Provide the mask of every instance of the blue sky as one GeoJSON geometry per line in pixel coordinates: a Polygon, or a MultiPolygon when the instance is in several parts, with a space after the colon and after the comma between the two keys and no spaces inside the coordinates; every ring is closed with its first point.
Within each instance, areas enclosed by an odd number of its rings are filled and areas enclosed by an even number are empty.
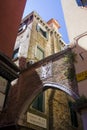
{"type": "Polygon", "coordinates": [[[59,30],[59,31],[62,36],[62,39],[66,42],[64,43],[69,43],[68,36],[66,29],[66,26],[65,25],[63,13],[61,5],[61,0],[48,0],[50,1],[44,0],[27,0],[27,1],[24,12],[23,17],[24,17],[33,11],[35,11],[40,15],[43,20],[47,22],[49,20],[52,18],[56,19],[59,23],[61,27],[59,30]]]}

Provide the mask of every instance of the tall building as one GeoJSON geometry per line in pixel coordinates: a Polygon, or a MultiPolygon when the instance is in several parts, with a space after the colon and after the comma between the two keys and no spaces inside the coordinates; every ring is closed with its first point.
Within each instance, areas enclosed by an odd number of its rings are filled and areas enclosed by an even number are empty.
{"type": "MultiPolygon", "coordinates": [[[[87,75],[86,77],[87,69],[87,43],[86,45],[87,41],[87,24],[86,26],[87,20],[87,16],[86,18],[87,12],[87,0],[69,0],[67,3],[66,0],[62,0],[61,2],[64,14],[66,24],[69,38],[71,43],[75,46],[71,47],[73,48],[73,50],[77,56],[76,57],[77,62],[75,64],[76,73],[77,77],[78,88],[80,96],[82,97],[84,95],[87,99],[87,86],[86,88],[87,80],[87,75]]],[[[81,104],[79,109],[80,109],[82,116],[82,118],[84,126],[84,130],[86,130],[87,128],[87,106],[86,104],[87,100],[85,103],[83,100],[83,105],[81,104]]]]}
{"type": "Polygon", "coordinates": [[[25,17],[22,21],[20,25],[20,26],[14,49],[13,59],[17,62],[17,59],[21,59],[19,58],[23,57],[31,64],[36,62],[46,57],[58,52],[62,49],[64,48],[65,44],[61,37],[60,33],[58,32],[58,28],[60,28],[60,26],[58,22],[56,20],[52,19],[47,22],[47,23],[43,20],[42,19],[36,12],[32,12],[32,13],[25,17]]]}
{"type": "MultiPolygon", "coordinates": [[[[51,56],[65,49],[66,49],[66,45],[64,41],[62,39],[61,35],[58,31],[58,30],[60,27],[59,22],[52,18],[46,23],[36,12],[32,12],[22,20],[19,29],[18,34],[15,45],[14,50],[13,57],[13,61],[19,66],[23,69],[23,67],[26,68],[26,61],[28,66],[29,66],[42,60],[49,56],[51,56]]],[[[49,90],[43,95],[44,94],[40,95],[40,96],[33,105],[33,109],[34,108],[42,112],[46,111],[47,115],[50,118],[49,123],[51,123],[53,124],[52,127],[48,126],[52,130],[54,126],[55,127],[54,129],[56,129],[57,129],[56,124],[57,122],[55,121],[56,119],[58,117],[54,116],[54,112],[52,118],[47,112],[49,107],[46,105],[51,95],[50,94],[52,90],[49,90]],[[47,102],[45,104],[44,108],[42,107],[43,105],[42,100],[46,100],[47,98],[47,102]],[[49,96],[47,96],[48,94],[49,96]],[[54,120],[53,119],[54,118],[55,118],[54,120]]],[[[44,72],[42,75],[42,76],[46,78],[45,67],[42,67],[44,72]]],[[[49,112],[51,112],[52,115],[52,112],[59,108],[56,108],[55,110],[55,106],[53,106],[53,110],[49,112]]],[[[69,103],[67,102],[70,101],[66,99],[68,97],[64,96],[67,101],[62,102],[65,104],[66,104],[65,102],[69,103]]],[[[32,111],[30,114],[28,111],[30,118],[32,115],[32,111]]],[[[60,92],[59,92],[55,91],[55,94],[62,93],[60,92]]],[[[50,100],[50,101],[51,104],[48,105],[52,106],[52,101],[50,100]]],[[[39,114],[38,111],[36,111],[37,115],[39,114]]],[[[77,128],[77,124],[72,124],[75,125],[77,128]]],[[[66,125],[65,127],[71,127],[66,125]]],[[[58,97],[54,96],[54,98],[56,98],[58,97]]],[[[45,125],[44,127],[46,127],[46,123],[45,125]]],[[[33,126],[31,125],[31,127],[35,127],[33,126]]],[[[51,64],[50,62],[49,67],[51,64]]],[[[53,98],[53,103],[54,101],[54,99],[53,98]]],[[[36,130],[38,128],[37,126],[36,130]]],[[[59,99],[62,100],[64,99],[59,99]]],[[[59,125],[58,128],[60,127],[59,125]]],[[[69,107],[68,105],[67,107],[69,107]]],[[[34,112],[33,114],[35,114],[34,112]]],[[[41,126],[43,127],[43,125],[41,126]]],[[[80,128],[79,126],[78,128],[80,128]]],[[[76,119],[75,120],[76,122],[76,119]]],[[[32,124],[32,121],[31,122],[32,124]]],[[[35,126],[35,123],[34,124],[35,126]]]]}
{"type": "Polygon", "coordinates": [[[87,24],[86,26],[87,20],[87,16],[86,18],[87,12],[87,0],[69,0],[69,2],[66,2],[66,0],[62,0],[61,3],[61,5],[63,9],[64,16],[67,29],[68,33],[68,35],[71,43],[73,40],[73,39],[86,32],[87,30],[87,24]]]}
{"type": "Polygon", "coordinates": [[[70,48],[66,48],[66,45],[62,39],[61,35],[59,34],[58,29],[60,26],[57,21],[53,18],[46,23],[36,12],[32,12],[27,16],[23,19],[20,25],[13,54],[13,61],[19,66],[21,71],[18,78],[12,82],[11,83],[11,87],[6,103],[2,112],[1,113],[0,124],[0,128],[5,129],[10,128],[8,129],[21,130],[56,130],[60,129],[65,130],[69,129],[70,130],[82,130],[82,124],[80,115],[72,109],[72,102],[74,102],[78,97],[78,91],[73,60],[68,57],[72,54],[70,48]]]}
{"type": "Polygon", "coordinates": [[[76,56],[76,61],[74,65],[75,65],[76,74],[78,87],[79,95],[80,95],[79,104],[77,103],[78,108],[77,106],[77,108],[80,112],[82,117],[84,128],[84,130],[86,130],[87,128],[87,104],[86,106],[87,102],[87,86],[86,88],[87,80],[87,75],[86,77],[87,73],[87,47],[86,43],[87,39],[87,32],[84,33],[80,35],[76,38],[74,40],[72,48],[73,51],[76,56]]]}

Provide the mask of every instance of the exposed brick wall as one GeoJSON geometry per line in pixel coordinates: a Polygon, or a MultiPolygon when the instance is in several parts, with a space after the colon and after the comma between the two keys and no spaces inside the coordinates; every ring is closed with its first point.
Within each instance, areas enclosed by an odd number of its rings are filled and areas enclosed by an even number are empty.
{"type": "Polygon", "coordinates": [[[25,102],[28,98],[28,97],[32,97],[32,93],[33,94],[35,89],[38,89],[41,84],[42,84],[39,77],[35,71],[36,70],[32,70],[31,68],[31,70],[23,72],[20,76],[18,81],[16,85],[12,86],[11,87],[9,94],[9,96],[7,100],[7,104],[6,107],[0,115],[1,119],[0,117],[0,124],[15,122],[17,120],[18,114],[19,114],[22,107],[25,102]]]}
{"type": "MultiPolygon", "coordinates": [[[[18,120],[22,120],[22,126],[23,125],[24,125],[23,123],[26,122],[26,116],[25,112],[26,112],[33,98],[39,90],[43,87],[43,83],[48,81],[62,84],[71,89],[74,91],[74,88],[75,87],[77,87],[75,84],[75,79],[74,82],[69,81],[69,79],[67,79],[63,72],[64,71],[66,70],[67,66],[68,65],[64,64],[64,60],[65,54],[69,53],[71,50],[68,49],[64,51],[53,55],[48,57],[43,60],[36,63],[30,66],[26,69],[21,72],[19,78],[17,82],[14,86],[11,86],[11,87],[8,98],[7,99],[7,103],[6,107],[0,115],[0,124],[7,124],[13,122],[17,122],[18,120]],[[42,64],[43,65],[50,63],[48,62],[52,62],[52,76],[45,79],[43,79],[40,77],[42,64]],[[73,88],[72,87],[73,85],[74,87],[73,88]]],[[[50,130],[52,129],[56,130],[60,128],[65,130],[69,127],[65,126],[67,127],[64,126],[66,129],[63,128],[62,123],[66,124],[66,121],[68,125],[68,120],[70,124],[70,116],[68,106],[68,98],[67,100],[68,95],[65,92],[52,90],[50,94],[50,90],[48,93],[49,96],[47,97],[48,101],[48,112],[50,112],[51,113],[47,115],[49,116],[50,115],[49,119],[49,123],[52,123],[52,127],[50,130]],[[66,110],[66,114],[64,114],[65,112],[66,110]],[[60,126],[59,124],[61,124],[61,128],[60,126]],[[51,107],[52,109],[52,110],[50,109],[51,107]],[[61,109],[61,113],[60,111],[61,109]],[[50,100],[51,99],[53,100],[50,100]],[[65,122],[62,122],[63,121],[65,122]],[[54,128],[55,126],[55,129],[54,128]]],[[[76,89],[75,92],[77,92],[76,89]]],[[[72,128],[71,130],[73,130],[72,128]]]]}

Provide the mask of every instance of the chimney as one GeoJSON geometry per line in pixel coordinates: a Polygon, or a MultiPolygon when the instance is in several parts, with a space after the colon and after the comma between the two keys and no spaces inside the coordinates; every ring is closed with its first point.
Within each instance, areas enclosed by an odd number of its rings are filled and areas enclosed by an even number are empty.
{"type": "Polygon", "coordinates": [[[56,20],[52,18],[53,19],[50,19],[47,23],[51,28],[56,30],[57,32],[58,30],[60,27],[60,26],[57,20],[56,20]]]}

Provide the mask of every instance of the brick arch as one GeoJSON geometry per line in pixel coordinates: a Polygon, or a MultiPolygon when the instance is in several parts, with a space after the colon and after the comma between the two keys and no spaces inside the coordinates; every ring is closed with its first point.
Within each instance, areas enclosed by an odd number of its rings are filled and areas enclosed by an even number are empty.
{"type": "Polygon", "coordinates": [[[42,92],[45,91],[50,88],[63,91],[64,92],[71,96],[74,100],[75,99],[79,98],[79,97],[75,92],[63,85],[53,82],[47,82],[43,83],[43,86],[41,86],[36,90],[34,92],[32,96],[31,95],[31,100],[30,98],[28,99],[27,100],[22,107],[21,113],[20,113],[18,121],[19,123],[21,118],[22,119],[24,116],[23,116],[25,112],[26,112],[28,108],[31,104],[34,99],[42,92]]]}

